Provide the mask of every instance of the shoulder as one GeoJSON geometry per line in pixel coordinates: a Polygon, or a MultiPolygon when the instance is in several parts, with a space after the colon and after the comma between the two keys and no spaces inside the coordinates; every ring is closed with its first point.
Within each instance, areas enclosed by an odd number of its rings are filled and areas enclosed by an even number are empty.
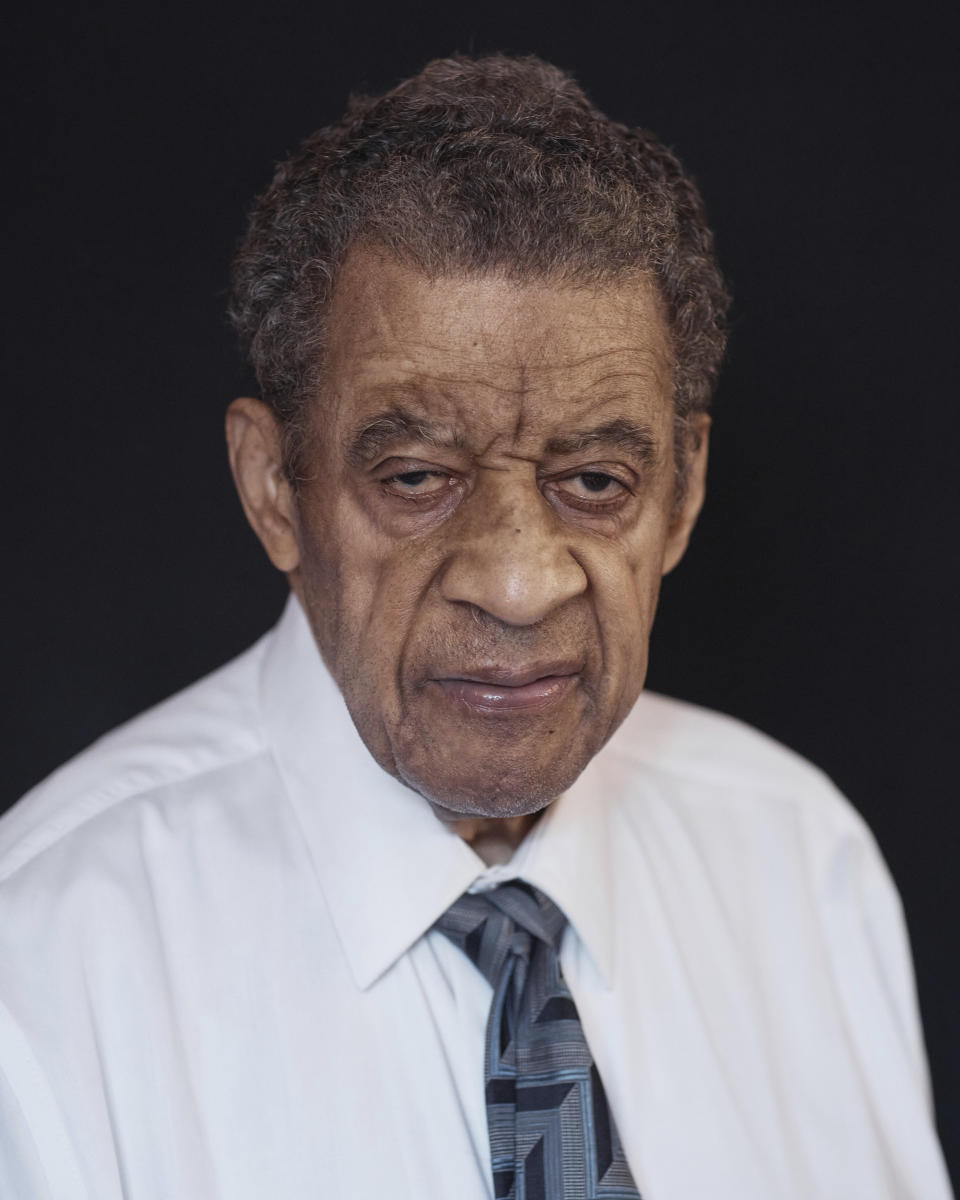
{"type": "Polygon", "coordinates": [[[810,762],[759,730],[734,717],[677,699],[645,691],[628,717],[611,740],[610,748],[620,758],[681,775],[721,783],[726,781],[760,786],[821,785],[828,783],[826,776],[810,762]]]}
{"type": "Polygon", "coordinates": [[[74,840],[92,823],[119,822],[140,797],[167,795],[171,798],[191,792],[191,784],[235,768],[265,752],[258,712],[258,686],[260,667],[269,634],[244,654],[172,697],[108,733],[27,793],[0,820],[0,885],[53,847],[74,840]]]}
{"type": "Polygon", "coordinates": [[[722,821],[735,828],[780,825],[813,837],[820,835],[832,843],[848,836],[872,845],[872,837],[861,817],[822,770],[768,735],[731,716],[654,693],[644,693],[606,748],[607,770],[621,778],[644,778],[647,792],[652,788],[707,822],[722,821]]]}
{"type": "MultiPolygon", "coordinates": [[[[841,1013],[866,1049],[868,1072],[883,1055],[885,1071],[896,1055],[904,1065],[903,1087],[929,1094],[906,925],[900,897],[880,850],[866,822],[822,770],[765,734],[729,716],[654,694],[645,694],[603,752],[600,786],[610,815],[610,837],[626,873],[653,890],[673,929],[687,929],[692,944],[719,914],[724,928],[749,966],[750,976],[788,1005],[799,996],[820,996],[821,1011],[827,1010],[826,979],[841,1013]]],[[[714,953],[712,944],[704,944],[704,956],[714,953]]],[[[878,1080],[878,1095],[890,1083],[878,1080]]]]}
{"type": "Polygon", "coordinates": [[[608,745],[602,783],[617,834],[642,857],[656,854],[659,868],[667,862],[681,894],[691,896],[703,879],[710,880],[714,900],[724,906],[737,928],[753,928],[768,922],[775,933],[786,923],[796,931],[813,917],[840,962],[851,946],[869,948],[900,992],[904,1011],[909,1011],[910,969],[901,899],[877,843],[865,820],[822,770],[772,738],[732,717],[655,694],[645,694],[608,745]]]}

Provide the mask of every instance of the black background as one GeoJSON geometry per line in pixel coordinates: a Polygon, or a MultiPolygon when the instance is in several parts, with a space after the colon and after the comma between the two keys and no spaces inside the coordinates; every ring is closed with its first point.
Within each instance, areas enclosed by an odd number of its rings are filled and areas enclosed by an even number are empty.
{"type": "Polygon", "coordinates": [[[830,773],[872,825],[905,900],[943,1140],[956,1175],[960,1161],[960,1035],[956,1018],[957,832],[954,799],[957,652],[956,283],[956,18],[947,7],[661,3],[397,8],[287,4],[222,8],[36,6],[9,23],[4,109],[12,124],[3,188],[6,244],[3,451],[8,734],[3,738],[8,802],[95,736],[240,651],[276,618],[284,592],[241,518],[222,452],[222,409],[246,380],[223,315],[230,257],[252,197],[304,135],[339,115],[349,90],[381,90],[451,50],[536,52],[574,71],[596,101],[617,118],[649,126],[677,150],[703,187],[736,299],[734,336],[717,404],[710,501],[685,564],[667,581],[654,641],[650,686],[735,714],[791,745],[830,773]]]}

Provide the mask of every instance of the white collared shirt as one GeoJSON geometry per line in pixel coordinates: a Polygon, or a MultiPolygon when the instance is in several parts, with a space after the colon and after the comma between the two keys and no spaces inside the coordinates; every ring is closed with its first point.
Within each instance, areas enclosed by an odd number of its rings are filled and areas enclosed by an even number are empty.
{"type": "Polygon", "coordinates": [[[378,768],[358,737],[295,600],[276,629],[232,664],[102,740],[31,793],[0,822],[0,1196],[14,1200],[118,1200],[488,1200],[492,1193],[483,1092],[483,1042],[491,988],[463,954],[430,925],[461,892],[520,876],[548,892],[571,920],[561,951],[564,970],[644,1200],[941,1199],[951,1194],[933,1128],[925,1059],[900,904],[869,831],[817,770],[737,721],[646,694],[616,735],[534,829],[508,866],[488,867],[412,792],[378,768]]]}

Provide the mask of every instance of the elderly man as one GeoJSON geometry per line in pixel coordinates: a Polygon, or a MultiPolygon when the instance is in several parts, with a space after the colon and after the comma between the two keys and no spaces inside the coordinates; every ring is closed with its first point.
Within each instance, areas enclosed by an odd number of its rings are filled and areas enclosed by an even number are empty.
{"type": "Polygon", "coordinates": [[[197,1198],[675,1198],[946,1197],[899,900],[866,828],[817,770],[735,721],[641,692],[661,576],[680,561],[703,499],[711,392],[723,346],[725,297],[696,188],[652,135],[610,122],[564,74],[537,60],[439,60],[382,98],[355,101],[343,121],[312,136],[259,201],[237,262],[233,311],[263,391],[229,408],[229,457],[247,518],[293,593],[279,625],[239,660],[99,742],[23,800],[0,826],[0,1194],[13,1198],[197,1198]]]}

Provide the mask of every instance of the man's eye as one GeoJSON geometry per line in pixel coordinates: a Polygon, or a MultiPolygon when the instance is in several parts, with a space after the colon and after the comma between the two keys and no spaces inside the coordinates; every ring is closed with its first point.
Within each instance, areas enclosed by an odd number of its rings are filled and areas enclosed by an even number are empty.
{"type": "Polygon", "coordinates": [[[557,486],[565,496],[575,500],[603,502],[617,498],[626,492],[626,486],[611,475],[596,471],[585,471],[557,482],[557,486]]]}
{"type": "Polygon", "coordinates": [[[392,494],[407,496],[428,496],[445,490],[450,485],[450,477],[440,472],[425,469],[400,473],[382,480],[383,484],[392,494]]]}

